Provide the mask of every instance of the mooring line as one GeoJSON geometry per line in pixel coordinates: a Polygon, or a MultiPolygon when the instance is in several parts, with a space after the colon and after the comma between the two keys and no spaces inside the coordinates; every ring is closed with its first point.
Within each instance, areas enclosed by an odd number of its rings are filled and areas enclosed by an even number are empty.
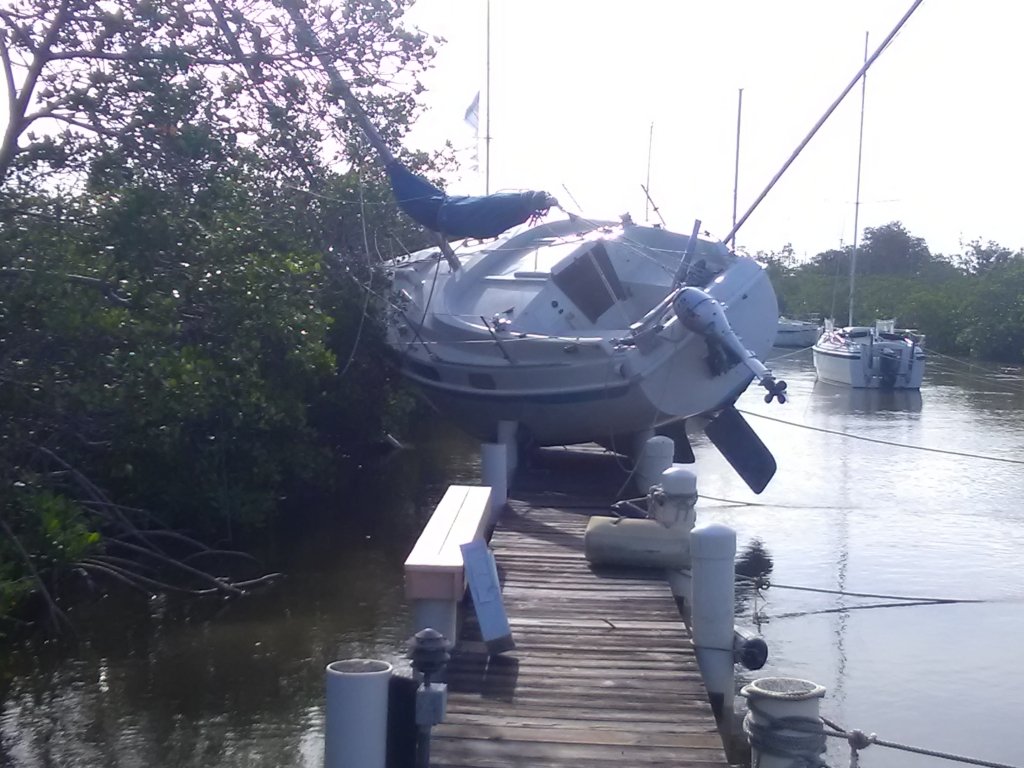
{"type": "Polygon", "coordinates": [[[737,409],[742,414],[756,417],[786,425],[834,435],[893,447],[904,448],[959,457],[1000,462],[1017,465],[1024,465],[1024,460],[1005,457],[990,456],[902,443],[864,436],[841,430],[836,430],[789,421],[755,412],[742,409],[737,409]]]}

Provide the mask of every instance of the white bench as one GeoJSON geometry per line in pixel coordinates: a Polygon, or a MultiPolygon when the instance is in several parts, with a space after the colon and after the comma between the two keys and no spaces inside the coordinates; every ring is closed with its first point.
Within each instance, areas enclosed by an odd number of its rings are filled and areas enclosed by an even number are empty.
{"type": "Polygon", "coordinates": [[[491,514],[491,489],[487,487],[452,485],[446,491],[405,562],[405,592],[413,607],[414,632],[431,627],[442,633],[454,644],[457,627],[457,607],[464,595],[466,587],[466,577],[461,548],[462,544],[484,539],[491,514]]]}

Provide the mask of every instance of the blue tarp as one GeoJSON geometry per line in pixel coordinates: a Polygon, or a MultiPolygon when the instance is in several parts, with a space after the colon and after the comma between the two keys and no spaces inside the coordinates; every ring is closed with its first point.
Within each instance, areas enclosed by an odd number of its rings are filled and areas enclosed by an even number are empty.
{"type": "Polygon", "coordinates": [[[483,196],[450,196],[423,178],[413,173],[399,163],[395,162],[388,165],[387,170],[393,191],[400,208],[414,220],[431,230],[452,238],[486,238],[495,237],[510,228],[524,222],[532,216],[545,211],[550,207],[550,197],[546,192],[534,191],[499,193],[483,196]]]}

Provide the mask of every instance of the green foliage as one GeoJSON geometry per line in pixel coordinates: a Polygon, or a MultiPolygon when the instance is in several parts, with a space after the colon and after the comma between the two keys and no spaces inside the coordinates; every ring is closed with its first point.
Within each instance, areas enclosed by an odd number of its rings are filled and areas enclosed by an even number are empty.
{"type": "MultiPolygon", "coordinates": [[[[31,588],[26,560],[50,574],[103,546],[99,494],[152,511],[167,523],[220,538],[263,524],[300,490],[330,488],[339,460],[374,438],[404,405],[389,370],[375,308],[358,285],[374,279],[369,264],[419,244],[418,235],[397,218],[382,170],[363,166],[366,153],[317,67],[295,52],[287,16],[271,2],[113,0],[98,7],[93,0],[16,0],[0,18],[0,46],[12,61],[12,113],[0,147],[0,519],[12,534],[0,542],[0,617],[31,588]]],[[[400,26],[406,0],[347,3],[325,1],[311,20],[329,56],[345,74],[388,140],[396,147],[416,109],[417,79],[434,54],[425,37],[400,26]]],[[[427,167],[426,157],[407,157],[414,166],[427,167]]]]}
{"type": "MultiPolygon", "coordinates": [[[[914,327],[926,334],[928,346],[943,353],[1017,364],[1024,362],[1024,252],[1014,252],[991,241],[983,246],[979,240],[968,245],[964,253],[950,257],[932,255],[924,239],[911,235],[899,222],[865,230],[863,245],[858,247],[853,324],[867,325],[881,318],[895,318],[902,327],[914,327]]],[[[782,311],[790,316],[817,315],[846,323],[849,291],[849,268],[854,249],[850,246],[820,253],[808,263],[797,265],[783,254],[766,257],[782,311]]]]}

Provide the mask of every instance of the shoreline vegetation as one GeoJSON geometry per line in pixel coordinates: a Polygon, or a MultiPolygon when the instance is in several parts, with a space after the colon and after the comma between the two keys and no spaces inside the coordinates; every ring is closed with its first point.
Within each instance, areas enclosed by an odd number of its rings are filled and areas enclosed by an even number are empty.
{"type": "MultiPolygon", "coordinates": [[[[390,363],[383,337],[374,264],[425,245],[425,239],[393,206],[387,184],[314,61],[295,52],[286,12],[263,0],[153,0],[96,5],[92,0],[14,0],[0,16],[0,53],[11,107],[0,147],[0,638],[26,631],[68,630],[62,598],[111,590],[238,596],[273,579],[241,552],[247,540],[298,514],[304,500],[321,498],[342,484],[340,467],[353,467],[387,431],[398,431],[413,408],[390,363]]],[[[928,345],[944,353],[1019,365],[1024,357],[1024,252],[973,242],[962,255],[936,256],[897,222],[867,231],[859,255],[857,321],[893,316],[928,335],[928,345]]],[[[323,1],[309,21],[390,145],[396,148],[419,112],[420,76],[431,64],[436,41],[402,24],[410,0],[323,1]]],[[[829,315],[845,301],[849,249],[825,252],[802,265],[787,248],[755,254],[767,263],[784,313],[829,315]]],[[[405,165],[433,176],[453,163],[449,146],[435,156],[403,154],[405,165]]]]}
{"type": "MultiPolygon", "coordinates": [[[[1013,250],[994,242],[972,241],[958,254],[932,254],[924,239],[913,235],[896,220],[882,226],[865,228],[857,254],[857,271],[854,310],[854,325],[873,325],[876,319],[896,318],[899,327],[914,328],[926,335],[926,347],[950,356],[1011,365],[1024,364],[1024,249],[1013,250]]],[[[779,300],[780,313],[790,317],[811,316],[835,318],[839,326],[847,323],[851,246],[825,251],[802,263],[797,261],[789,245],[776,252],[759,251],[753,255],[766,264],[779,300]]]]}

